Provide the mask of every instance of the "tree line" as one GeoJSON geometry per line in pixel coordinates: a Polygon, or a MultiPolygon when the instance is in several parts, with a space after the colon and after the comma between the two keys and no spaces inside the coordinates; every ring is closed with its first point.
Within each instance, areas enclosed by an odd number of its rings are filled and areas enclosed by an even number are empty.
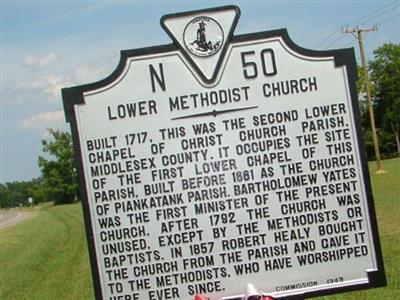
{"type": "MultiPolygon", "coordinates": [[[[50,129],[50,140],[42,140],[43,151],[49,158],[39,156],[38,163],[42,176],[38,178],[24,182],[10,182],[0,185],[0,208],[11,207],[29,204],[27,199],[32,198],[35,204],[47,201],[52,201],[56,204],[72,203],[79,199],[79,190],[77,176],[77,170],[74,163],[74,155],[71,135],[67,132],[50,129]]],[[[387,43],[374,51],[374,59],[369,62],[369,70],[377,130],[382,157],[387,158],[399,157],[400,153],[400,44],[387,43]]],[[[357,87],[359,94],[359,106],[365,149],[369,160],[375,160],[374,154],[368,108],[363,77],[359,68],[357,87]]]]}
{"type": "MultiPolygon", "coordinates": [[[[369,73],[371,84],[371,90],[378,138],[381,152],[383,158],[390,158],[399,157],[400,153],[400,44],[387,43],[380,47],[374,51],[374,59],[369,62],[369,73]]],[[[358,81],[358,85],[361,97],[359,102],[364,139],[367,155],[369,160],[375,159],[374,154],[371,129],[368,110],[365,94],[365,87],[362,75],[359,75],[358,81]]]]}
{"type": "Polygon", "coordinates": [[[43,202],[52,201],[56,204],[61,204],[72,203],[79,200],[79,189],[77,175],[77,171],[75,164],[72,140],[70,133],[52,129],[48,129],[51,137],[49,140],[42,140],[42,150],[49,158],[42,156],[38,156],[38,165],[41,171],[42,177],[28,181],[17,181],[0,184],[0,208],[31,205],[27,199],[33,198],[33,204],[37,204],[43,202]]]}

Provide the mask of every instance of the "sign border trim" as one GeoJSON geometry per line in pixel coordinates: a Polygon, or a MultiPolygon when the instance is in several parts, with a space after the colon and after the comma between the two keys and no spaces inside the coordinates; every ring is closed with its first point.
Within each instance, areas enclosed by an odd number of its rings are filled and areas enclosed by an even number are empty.
{"type": "MultiPolygon", "coordinates": [[[[311,57],[325,57],[330,56],[334,58],[335,67],[345,66],[347,70],[349,87],[356,133],[356,137],[359,147],[358,151],[361,159],[361,164],[365,186],[371,231],[377,266],[377,270],[367,272],[369,282],[347,286],[335,287],[288,296],[278,299],[304,299],[304,297],[315,297],[369,288],[386,286],[386,280],[375,209],[372,193],[371,184],[364,145],[360,123],[355,82],[357,75],[354,48],[350,48],[320,51],[303,48],[292,41],[286,29],[278,29],[258,32],[233,36],[231,40],[227,39],[226,48],[231,44],[275,37],[281,37],[290,49],[300,54],[311,57]]],[[[90,262],[96,299],[101,300],[103,296],[101,288],[99,271],[94,240],[94,235],[89,207],[86,185],[86,179],[84,175],[79,132],[75,112],[75,105],[85,104],[84,93],[104,87],[114,82],[122,73],[129,58],[146,55],[174,52],[180,49],[174,44],[163,45],[120,51],[120,60],[115,70],[106,78],[96,82],[67,88],[61,90],[66,121],[70,124],[74,148],[75,158],[79,181],[81,200],[83,211],[86,234],[89,251],[90,262]]]]}

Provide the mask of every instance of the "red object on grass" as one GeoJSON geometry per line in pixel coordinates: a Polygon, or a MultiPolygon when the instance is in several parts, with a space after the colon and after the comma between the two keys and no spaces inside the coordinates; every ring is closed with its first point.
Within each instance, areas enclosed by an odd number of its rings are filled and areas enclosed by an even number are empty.
{"type": "Polygon", "coordinates": [[[196,294],[194,300],[207,300],[207,298],[199,294],[196,294]]]}
{"type": "MultiPolygon", "coordinates": [[[[196,294],[194,300],[207,300],[209,299],[199,294],[196,294]]],[[[274,300],[274,298],[270,296],[264,296],[260,299],[265,300],[274,300]]]]}

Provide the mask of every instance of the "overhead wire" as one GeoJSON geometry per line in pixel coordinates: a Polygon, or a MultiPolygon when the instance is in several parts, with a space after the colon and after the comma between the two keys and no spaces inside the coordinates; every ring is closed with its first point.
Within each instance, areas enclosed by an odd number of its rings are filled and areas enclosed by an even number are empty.
{"type": "MultiPolygon", "coordinates": [[[[386,22],[398,16],[400,16],[400,13],[396,13],[398,14],[392,15],[380,21],[378,21],[377,25],[381,25],[386,22]]],[[[352,40],[352,41],[348,43],[341,47],[345,48],[348,47],[353,44],[356,40],[352,40]]]]}
{"type": "MultiPolygon", "coordinates": [[[[390,3],[369,13],[363,16],[358,18],[347,24],[345,25],[348,26],[354,24],[359,24],[363,22],[361,21],[365,18],[391,6],[394,4],[396,4],[400,2],[398,1],[394,1],[390,3]]],[[[389,8],[392,9],[394,8],[389,8]]],[[[365,22],[367,21],[362,21],[365,22]]]]}
{"type": "Polygon", "coordinates": [[[327,49],[334,44],[346,37],[346,35],[340,35],[340,36],[327,45],[322,49],[326,50],[327,49]]]}
{"type": "Polygon", "coordinates": [[[343,48],[346,48],[352,45],[353,43],[354,45],[355,40],[350,40],[352,41],[348,43],[343,46],[343,48]]]}
{"type": "Polygon", "coordinates": [[[382,21],[381,20],[378,24],[380,25],[386,22],[395,17],[400,16],[400,13],[393,15],[387,18],[382,21]]]}
{"type": "Polygon", "coordinates": [[[337,33],[341,32],[341,27],[340,29],[336,31],[331,34],[326,38],[319,43],[315,46],[314,45],[314,49],[318,48],[319,46],[323,44],[333,36],[337,33]]]}
{"type": "Polygon", "coordinates": [[[381,16],[382,15],[387,14],[385,13],[391,12],[396,9],[400,7],[400,5],[397,6],[392,8],[391,8],[382,12],[381,13],[366,20],[361,23],[363,25],[370,21],[375,19],[381,16]]]}
{"type": "MultiPolygon", "coordinates": [[[[343,32],[343,27],[347,27],[353,24],[364,24],[383,15],[392,11],[400,6],[398,1],[394,1],[390,3],[367,14],[352,21],[341,27],[337,30],[332,33],[327,37],[317,44],[314,48],[315,49],[327,42],[332,38],[338,33],[343,32]],[[396,7],[391,7],[393,6],[394,3],[396,7]],[[375,14],[378,13],[377,15],[375,14]]],[[[338,37],[337,37],[327,45],[323,48],[324,50],[329,48],[329,47],[343,39],[346,36],[343,34],[338,37]]],[[[392,18],[396,16],[397,15],[395,15],[384,20],[377,24],[381,24],[392,18]]]]}

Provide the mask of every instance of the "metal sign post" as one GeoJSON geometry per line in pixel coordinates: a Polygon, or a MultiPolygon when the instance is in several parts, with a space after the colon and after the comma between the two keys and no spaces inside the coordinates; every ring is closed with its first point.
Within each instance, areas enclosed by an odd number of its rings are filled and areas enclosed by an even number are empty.
{"type": "Polygon", "coordinates": [[[375,214],[359,124],[355,88],[356,67],[352,48],[320,52],[304,49],[293,43],[284,29],[233,36],[240,11],[235,5],[217,8],[163,16],[160,23],[173,40],[173,44],[141,49],[122,51],[119,65],[109,77],[97,83],[62,89],[66,116],[71,126],[79,169],[84,212],[96,295],[96,299],[122,300],[151,299],[239,299],[255,297],[305,297],[386,285],[375,214]]]}

